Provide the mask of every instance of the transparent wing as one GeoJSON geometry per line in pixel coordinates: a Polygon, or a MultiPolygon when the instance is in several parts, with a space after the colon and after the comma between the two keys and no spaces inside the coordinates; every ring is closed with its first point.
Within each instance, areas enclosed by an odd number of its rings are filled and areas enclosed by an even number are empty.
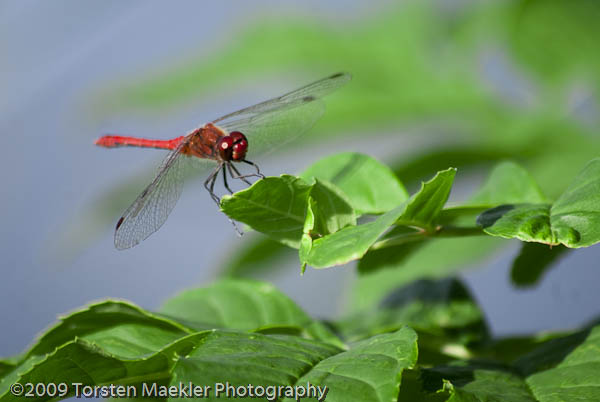
{"type": "Polygon", "coordinates": [[[163,224],[174,207],[182,192],[184,177],[190,168],[199,169],[206,168],[210,162],[214,165],[214,161],[202,160],[184,155],[179,152],[184,144],[183,142],[179,147],[169,153],[160,166],[154,179],[130,206],[119,220],[116,228],[114,241],[116,249],[125,249],[135,246],[160,228],[163,224]]]}
{"type": "Polygon", "coordinates": [[[352,78],[349,73],[338,73],[283,95],[229,114],[217,119],[212,122],[230,132],[236,130],[245,134],[249,140],[249,156],[264,152],[291,140],[309,129],[324,112],[324,105],[320,98],[338,89],[352,78]]]}

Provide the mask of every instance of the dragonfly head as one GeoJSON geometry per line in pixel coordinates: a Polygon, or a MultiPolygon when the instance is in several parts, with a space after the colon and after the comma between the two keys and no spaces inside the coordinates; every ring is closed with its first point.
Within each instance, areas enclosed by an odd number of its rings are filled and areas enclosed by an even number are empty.
{"type": "Polygon", "coordinates": [[[248,146],[248,142],[244,134],[238,131],[232,131],[229,135],[221,137],[219,140],[218,145],[219,152],[222,159],[228,161],[232,160],[236,161],[243,160],[246,155],[248,146]]]}

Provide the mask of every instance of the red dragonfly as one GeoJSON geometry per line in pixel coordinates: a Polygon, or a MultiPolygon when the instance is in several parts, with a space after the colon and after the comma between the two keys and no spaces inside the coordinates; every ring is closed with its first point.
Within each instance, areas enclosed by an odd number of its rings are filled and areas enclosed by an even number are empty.
{"type": "Polygon", "coordinates": [[[325,78],[283,95],[220,117],[182,136],[168,140],[158,140],[116,135],[107,135],[95,140],[96,145],[111,148],[127,146],[172,150],[162,163],[155,178],[142,192],[117,222],[114,241],[116,249],[125,249],[133,247],[159,229],[166,220],[181,194],[186,166],[197,165],[199,161],[209,162],[216,166],[203,184],[219,207],[220,199],[214,192],[215,183],[220,172],[222,172],[224,186],[229,192],[233,193],[228,184],[227,175],[234,179],[238,179],[250,185],[249,177],[264,178],[258,166],[246,158],[248,154],[253,155],[270,150],[287,142],[308,130],[324,112],[324,105],[321,98],[337,89],[351,79],[351,75],[347,73],[338,73],[325,78]],[[241,174],[232,162],[240,162],[253,166],[256,173],[241,174]]]}

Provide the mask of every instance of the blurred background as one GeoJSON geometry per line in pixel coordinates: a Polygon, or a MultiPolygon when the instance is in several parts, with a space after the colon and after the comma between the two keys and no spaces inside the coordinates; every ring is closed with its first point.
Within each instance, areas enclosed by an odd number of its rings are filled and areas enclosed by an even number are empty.
{"type": "Polygon", "coordinates": [[[240,239],[202,187],[203,175],[188,183],[176,208],[162,229],[133,249],[118,252],[112,244],[115,221],[152,178],[164,152],[131,148],[108,150],[93,146],[94,139],[107,132],[166,139],[182,135],[204,122],[339,71],[351,71],[354,81],[325,100],[329,109],[310,133],[256,161],[266,175],[295,174],[325,155],[343,151],[364,152],[390,165],[411,192],[441,169],[459,167],[451,202],[463,200],[476,190],[496,162],[512,159],[526,167],[551,199],[561,193],[587,161],[599,155],[600,4],[594,0],[432,1],[317,1],[280,2],[272,0],[205,2],[116,1],[20,1],[0,2],[0,86],[0,130],[5,141],[0,150],[2,197],[0,244],[0,316],[4,329],[0,335],[0,357],[18,354],[61,314],[98,299],[122,297],[151,310],[182,289],[206,284],[224,274],[270,280],[316,318],[333,318],[374,304],[395,287],[423,277],[461,276],[482,307],[493,336],[575,328],[599,314],[598,246],[566,253],[534,286],[516,286],[511,280],[511,266],[521,247],[519,242],[484,237],[433,241],[402,262],[366,276],[357,276],[354,264],[326,270],[311,270],[301,277],[297,255],[250,232],[240,239]]]}

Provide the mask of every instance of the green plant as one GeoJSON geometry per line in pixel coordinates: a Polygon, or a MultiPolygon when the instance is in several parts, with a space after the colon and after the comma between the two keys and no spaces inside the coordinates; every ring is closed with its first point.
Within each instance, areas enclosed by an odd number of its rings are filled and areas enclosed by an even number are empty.
{"type": "MultiPolygon", "coordinates": [[[[167,301],[158,312],[150,312],[126,302],[104,301],[65,316],[56,326],[48,330],[25,354],[0,362],[0,401],[18,399],[13,383],[24,385],[22,392],[48,399],[71,396],[150,396],[160,400],[191,395],[203,399],[222,399],[252,395],[272,400],[295,400],[310,396],[331,401],[447,400],[452,401],[494,400],[515,401],[594,400],[600,383],[594,372],[600,364],[600,327],[593,325],[575,333],[500,339],[491,339],[481,312],[465,287],[456,279],[422,279],[391,290],[382,290],[378,305],[360,309],[339,320],[324,322],[310,317],[293,302],[268,283],[244,279],[224,279],[205,288],[189,290],[167,301]]],[[[600,241],[597,219],[600,214],[600,159],[591,160],[555,202],[546,198],[526,170],[511,161],[498,164],[478,192],[463,204],[445,207],[457,171],[453,167],[439,172],[410,197],[399,179],[384,165],[363,154],[343,153],[322,159],[299,176],[268,177],[222,200],[223,212],[284,245],[298,250],[300,267],[326,268],[359,259],[359,271],[366,276],[407,258],[429,242],[474,236],[516,238],[526,242],[515,263],[516,277],[524,277],[523,283],[534,282],[560,253],[553,250],[589,246],[600,241]],[[532,258],[543,258],[542,266],[523,263],[532,258]]]]}
{"type": "MultiPolygon", "coordinates": [[[[330,71],[349,70],[355,77],[351,85],[328,100],[328,113],[305,138],[308,144],[318,138],[374,134],[381,143],[417,128],[424,143],[390,156],[390,168],[365,155],[350,153],[331,156],[316,163],[297,176],[270,177],[222,201],[224,212],[265,235],[246,236],[224,267],[221,280],[205,288],[184,292],[153,313],[124,302],[105,301],[64,317],[58,325],[45,333],[24,355],[0,361],[0,399],[12,399],[9,386],[16,382],[48,383],[129,384],[141,393],[142,384],[173,385],[191,383],[211,386],[214,399],[216,382],[262,385],[312,384],[329,387],[327,401],[496,401],[545,401],[600,400],[598,325],[594,321],[575,331],[494,339],[489,333],[481,309],[454,274],[508,244],[520,241],[521,251],[512,264],[511,278],[516,286],[535,285],[556,260],[578,248],[599,242],[599,160],[595,158],[599,150],[597,93],[600,64],[597,40],[600,3],[592,0],[522,0],[457,4],[449,10],[435,1],[412,0],[349,23],[300,16],[261,18],[254,24],[239,24],[233,40],[209,56],[203,50],[186,62],[132,84],[130,77],[104,89],[90,108],[94,117],[143,111],[151,122],[190,99],[212,101],[221,88],[251,79],[268,81],[300,73],[307,79],[330,71]],[[249,279],[268,276],[284,258],[296,259],[298,270],[331,268],[354,260],[359,270],[343,317],[325,322],[312,318],[270,284],[249,279]],[[486,182],[465,202],[446,205],[454,181],[489,171],[486,182]],[[490,53],[503,74],[501,79],[485,71],[490,53]]],[[[73,252],[93,242],[145,182],[143,178],[132,178],[72,219],[74,230],[65,229],[64,249],[73,252]]]]}

